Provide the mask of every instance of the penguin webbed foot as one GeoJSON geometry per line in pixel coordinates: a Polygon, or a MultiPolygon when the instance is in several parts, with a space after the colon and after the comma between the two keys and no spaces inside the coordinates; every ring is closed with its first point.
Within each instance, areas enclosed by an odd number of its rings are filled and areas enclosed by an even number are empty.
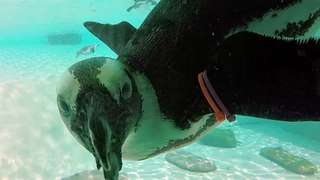
{"type": "Polygon", "coordinates": [[[134,5],[130,6],[127,10],[127,12],[130,12],[134,7],[134,5]]]}

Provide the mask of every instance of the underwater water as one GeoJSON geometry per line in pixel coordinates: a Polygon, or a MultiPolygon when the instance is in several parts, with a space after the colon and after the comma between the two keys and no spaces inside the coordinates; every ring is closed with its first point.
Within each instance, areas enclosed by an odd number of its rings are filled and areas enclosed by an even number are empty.
{"type": "MultiPolygon", "coordinates": [[[[125,20],[138,27],[154,6],[150,4],[144,4],[138,8],[127,12],[127,8],[133,4],[133,0],[74,0],[70,1],[62,0],[41,1],[29,0],[0,0],[0,20],[1,24],[0,37],[0,180],[19,179],[103,179],[102,172],[96,170],[95,161],[91,154],[87,151],[73,138],[64,125],[60,117],[56,103],[56,88],[60,75],[73,64],[88,57],[101,56],[117,57],[115,53],[91,34],[83,27],[82,22],[91,20],[108,23],[116,23],[125,20]],[[48,41],[49,36],[67,33],[75,35],[72,40],[81,42],[65,45],[53,44],[48,41]],[[76,58],[76,52],[83,47],[91,44],[99,44],[94,54],[76,58]]],[[[235,123],[224,122],[218,129],[224,131],[221,143],[230,147],[210,146],[204,142],[199,141],[181,149],[179,159],[189,167],[198,164],[197,170],[187,170],[172,164],[164,154],[142,161],[123,161],[123,167],[120,173],[120,179],[221,179],[320,179],[320,123],[314,122],[298,122],[294,123],[274,121],[242,116],[238,116],[235,123]],[[270,147],[281,147],[289,153],[310,161],[319,171],[311,175],[302,175],[289,171],[260,155],[261,149],[270,147]],[[208,172],[198,172],[209,166],[207,162],[214,164],[215,170],[208,172]],[[181,152],[193,153],[194,158],[187,156],[181,152]],[[195,154],[201,158],[196,159],[195,154]]],[[[216,134],[211,137],[222,138],[216,134]]]]}

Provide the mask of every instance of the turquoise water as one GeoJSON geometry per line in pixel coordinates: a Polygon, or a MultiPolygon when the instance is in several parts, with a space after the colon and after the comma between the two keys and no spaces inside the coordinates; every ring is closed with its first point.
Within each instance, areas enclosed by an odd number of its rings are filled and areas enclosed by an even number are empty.
{"type": "MultiPolygon", "coordinates": [[[[132,0],[78,0],[66,1],[61,0],[45,1],[23,0],[2,0],[0,8],[0,20],[1,24],[0,35],[0,140],[0,179],[102,179],[102,173],[95,171],[95,162],[91,154],[78,144],[66,129],[59,115],[56,105],[56,87],[59,76],[70,66],[76,62],[87,57],[100,56],[117,57],[114,53],[88,32],[82,25],[83,21],[92,20],[101,22],[116,23],[125,20],[138,27],[153,7],[152,5],[144,5],[128,13],[126,9],[132,4],[132,0]],[[82,35],[81,44],[71,45],[49,45],[47,41],[47,35],[62,32],[78,33],[82,35]],[[76,58],[75,53],[84,46],[96,43],[101,44],[93,55],[76,58]]],[[[320,179],[319,172],[311,176],[299,175],[286,170],[259,155],[260,150],[265,147],[281,147],[295,155],[307,159],[320,169],[320,124],[315,122],[292,123],[278,122],[247,117],[239,116],[238,122],[231,124],[226,122],[219,127],[232,130],[237,141],[237,148],[226,148],[206,146],[197,142],[182,149],[205,158],[214,163],[217,168],[215,172],[201,173],[184,170],[172,164],[165,160],[165,154],[146,160],[137,162],[131,161],[124,161],[120,179],[242,179],[320,179]]]]}

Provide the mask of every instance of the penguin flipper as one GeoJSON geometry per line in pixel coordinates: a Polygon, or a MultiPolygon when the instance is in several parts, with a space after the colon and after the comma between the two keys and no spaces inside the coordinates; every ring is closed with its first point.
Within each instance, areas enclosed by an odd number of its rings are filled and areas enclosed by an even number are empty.
{"type": "Polygon", "coordinates": [[[94,35],[98,38],[109,47],[117,54],[119,54],[124,48],[129,40],[133,35],[136,31],[136,28],[129,23],[125,21],[123,21],[119,23],[114,25],[108,24],[100,24],[102,23],[88,21],[84,23],[84,26],[94,35]]]}

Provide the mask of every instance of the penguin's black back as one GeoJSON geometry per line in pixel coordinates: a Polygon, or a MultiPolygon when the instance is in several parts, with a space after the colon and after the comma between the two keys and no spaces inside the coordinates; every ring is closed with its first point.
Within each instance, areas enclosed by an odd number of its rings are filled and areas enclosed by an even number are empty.
{"type": "Polygon", "coordinates": [[[212,61],[217,48],[222,42],[227,33],[240,26],[245,26],[248,22],[261,17],[270,10],[283,8],[300,1],[298,0],[240,0],[236,1],[232,0],[195,0],[191,1],[161,0],[149,15],[141,26],[127,44],[125,51],[119,55],[118,59],[128,64],[134,72],[143,73],[150,81],[155,90],[162,113],[168,118],[174,120],[177,127],[184,128],[188,128],[191,122],[197,121],[200,116],[212,111],[203,96],[198,84],[197,76],[201,71],[205,70],[212,61]]]}

